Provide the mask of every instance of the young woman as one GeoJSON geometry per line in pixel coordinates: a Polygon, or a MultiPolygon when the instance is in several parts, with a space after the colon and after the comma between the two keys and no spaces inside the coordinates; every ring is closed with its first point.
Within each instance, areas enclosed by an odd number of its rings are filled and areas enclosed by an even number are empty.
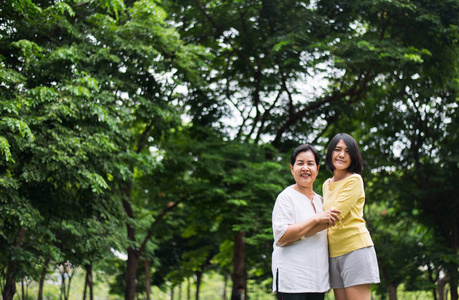
{"type": "Polygon", "coordinates": [[[328,258],[327,237],[326,229],[339,221],[338,214],[339,210],[333,209],[323,212],[322,203],[322,198],[313,191],[313,184],[318,174],[320,157],[316,149],[306,143],[295,149],[292,154],[290,167],[295,183],[284,189],[278,196],[272,214],[272,221],[274,240],[272,259],[273,283],[273,291],[277,293],[277,298],[284,300],[323,300],[325,292],[329,290],[328,258]]]}
{"type": "Polygon", "coordinates": [[[341,221],[336,226],[329,228],[328,233],[329,248],[330,284],[337,300],[370,300],[370,284],[379,283],[379,270],[375,251],[372,240],[363,218],[363,209],[365,202],[364,184],[361,175],[363,161],[356,141],[349,134],[341,133],[335,136],[329,144],[326,156],[326,163],[327,169],[333,172],[333,177],[325,181],[323,185],[324,209],[337,209],[341,211],[340,216],[341,221]]]}

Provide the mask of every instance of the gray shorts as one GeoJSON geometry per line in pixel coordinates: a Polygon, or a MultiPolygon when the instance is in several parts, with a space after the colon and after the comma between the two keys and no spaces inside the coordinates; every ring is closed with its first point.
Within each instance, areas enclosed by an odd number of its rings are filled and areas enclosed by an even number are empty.
{"type": "Polygon", "coordinates": [[[330,277],[330,284],[332,289],[339,289],[357,285],[378,283],[380,282],[379,271],[375,249],[372,245],[371,247],[362,248],[341,256],[335,257],[329,259],[330,277]]]}

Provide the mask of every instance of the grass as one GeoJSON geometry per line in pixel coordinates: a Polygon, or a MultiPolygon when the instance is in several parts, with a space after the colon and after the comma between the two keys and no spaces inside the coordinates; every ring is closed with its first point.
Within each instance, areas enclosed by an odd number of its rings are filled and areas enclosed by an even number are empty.
{"type": "MultiPolygon", "coordinates": [[[[166,291],[163,291],[153,286],[150,299],[159,300],[182,300],[195,299],[196,288],[192,279],[190,283],[185,282],[180,285],[166,291]]],[[[200,290],[200,300],[208,300],[223,299],[224,281],[222,276],[216,273],[204,274],[200,290]]],[[[110,295],[107,279],[103,274],[94,274],[94,300],[120,300],[124,299],[124,295],[110,295]]],[[[60,277],[57,273],[48,276],[44,286],[44,299],[51,300],[62,300],[61,293],[60,277]]],[[[69,300],[79,300],[83,299],[84,282],[85,273],[83,269],[78,269],[72,280],[69,300]]],[[[262,285],[258,285],[253,282],[249,281],[248,285],[250,300],[271,300],[276,299],[274,295],[264,288],[270,283],[266,282],[262,285]]],[[[432,293],[421,291],[412,292],[404,291],[401,286],[398,290],[398,299],[409,300],[428,300],[433,299],[432,293]]],[[[27,285],[24,285],[28,300],[37,299],[38,283],[31,280],[27,285]]],[[[14,299],[18,300],[22,299],[22,286],[19,282],[16,289],[18,289],[14,299]]],[[[226,300],[230,299],[231,291],[231,281],[226,288],[226,300]]],[[[333,291],[326,294],[325,300],[334,300],[333,291]]],[[[382,297],[372,294],[372,300],[387,299],[386,297],[382,297]]],[[[137,299],[146,299],[145,295],[138,295],[137,299]]],[[[446,300],[450,299],[449,294],[446,300]]]]}

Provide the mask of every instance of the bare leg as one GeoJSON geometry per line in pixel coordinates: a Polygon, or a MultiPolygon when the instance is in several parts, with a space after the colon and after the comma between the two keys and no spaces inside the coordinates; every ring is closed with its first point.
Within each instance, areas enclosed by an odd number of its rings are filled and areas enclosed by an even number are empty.
{"type": "Polygon", "coordinates": [[[359,300],[370,300],[370,284],[365,284],[363,285],[358,285],[345,288],[346,299],[359,300]]]}
{"type": "MultiPolygon", "coordinates": [[[[334,295],[336,300],[347,300],[346,291],[345,287],[340,289],[334,289],[333,292],[334,290],[334,295]]],[[[348,298],[351,299],[353,298],[348,298]]]]}

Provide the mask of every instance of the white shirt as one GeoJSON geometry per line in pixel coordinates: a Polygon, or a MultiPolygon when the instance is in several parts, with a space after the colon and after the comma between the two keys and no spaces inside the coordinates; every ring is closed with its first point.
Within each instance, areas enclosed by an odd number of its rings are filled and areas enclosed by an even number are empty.
{"type": "MultiPolygon", "coordinates": [[[[280,247],[277,243],[286,231],[289,225],[299,223],[308,219],[316,214],[310,200],[305,196],[291,187],[287,187],[278,196],[272,214],[272,221],[274,241],[272,259],[273,285],[273,291],[276,292],[276,281],[278,280],[279,292],[290,293],[319,293],[329,291],[328,253],[327,230],[323,230],[311,236],[305,238],[285,247],[280,247]]],[[[323,212],[322,197],[315,194],[313,201],[317,213],[323,212]]]]}

